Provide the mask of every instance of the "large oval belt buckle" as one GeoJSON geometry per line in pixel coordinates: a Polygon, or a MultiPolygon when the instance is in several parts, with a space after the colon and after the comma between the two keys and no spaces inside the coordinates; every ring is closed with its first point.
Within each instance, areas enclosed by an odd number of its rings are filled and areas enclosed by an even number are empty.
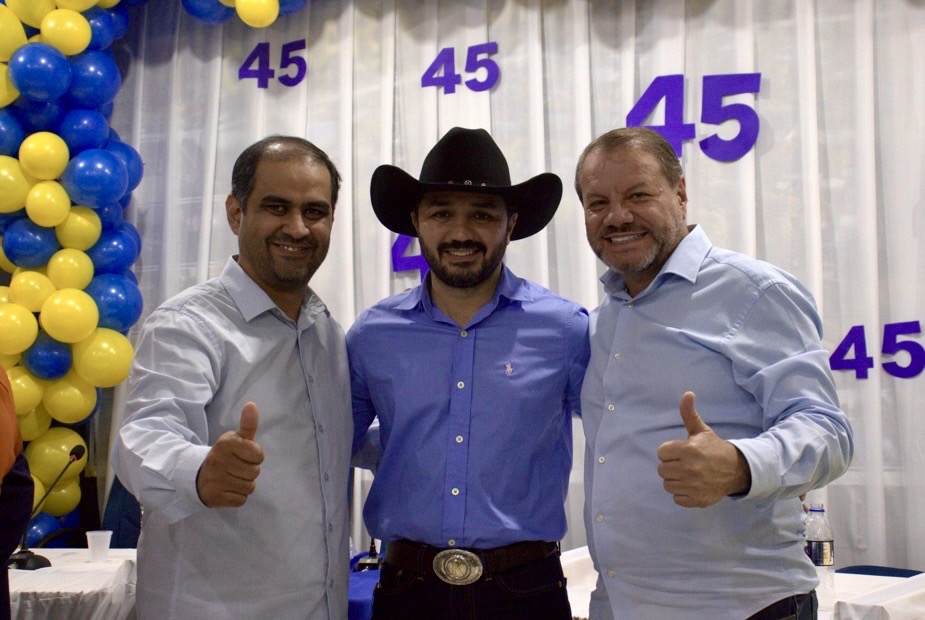
{"type": "Polygon", "coordinates": [[[436,575],[443,581],[451,585],[468,585],[473,583],[481,577],[483,569],[480,559],[476,554],[466,550],[456,549],[440,551],[433,560],[433,568],[436,575]]]}

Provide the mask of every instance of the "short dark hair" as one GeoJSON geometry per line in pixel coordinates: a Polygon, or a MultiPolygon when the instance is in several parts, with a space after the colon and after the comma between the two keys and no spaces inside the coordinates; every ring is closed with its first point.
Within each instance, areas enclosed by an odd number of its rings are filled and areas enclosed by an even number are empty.
{"type": "Polygon", "coordinates": [[[284,161],[300,157],[307,157],[324,165],[330,174],[331,184],[331,208],[335,208],[341,183],[341,177],[335,165],[324,151],[309,141],[299,137],[278,135],[275,134],[264,138],[248,147],[238,156],[233,168],[231,194],[244,210],[248,198],[253,189],[257,167],[264,158],[277,161],[284,161]]]}
{"type": "Polygon", "coordinates": [[[659,163],[661,171],[667,180],[673,185],[683,176],[683,169],[672,145],[660,134],[650,129],[642,127],[631,127],[611,130],[594,139],[583,151],[580,156],[575,170],[575,189],[581,201],[583,198],[580,180],[583,167],[588,156],[595,151],[611,152],[625,146],[638,148],[653,155],[659,163]]]}

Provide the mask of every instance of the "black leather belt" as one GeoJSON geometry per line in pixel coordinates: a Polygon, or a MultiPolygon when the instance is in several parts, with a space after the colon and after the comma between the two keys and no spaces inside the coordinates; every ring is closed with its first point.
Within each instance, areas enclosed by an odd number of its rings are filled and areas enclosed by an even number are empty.
{"type": "Polygon", "coordinates": [[[480,578],[503,573],[512,569],[559,553],[559,543],[539,541],[528,541],[515,543],[502,547],[489,549],[467,548],[456,548],[444,549],[406,540],[397,540],[386,543],[385,562],[404,570],[434,575],[443,581],[452,585],[467,585],[475,582],[480,578]]]}

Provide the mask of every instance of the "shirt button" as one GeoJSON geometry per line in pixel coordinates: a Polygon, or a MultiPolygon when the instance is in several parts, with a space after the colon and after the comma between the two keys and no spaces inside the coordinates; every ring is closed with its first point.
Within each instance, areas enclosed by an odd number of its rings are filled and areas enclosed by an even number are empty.
{"type": "Polygon", "coordinates": [[[466,386],[465,385],[463,381],[459,381],[456,386],[460,389],[462,389],[466,386]]]}
{"type": "Polygon", "coordinates": [[[464,440],[463,436],[459,435],[455,437],[455,439],[457,443],[462,443],[464,440]]]}
{"type": "Polygon", "coordinates": [[[468,333],[466,330],[462,330],[460,333],[460,336],[464,338],[467,337],[468,333]]]}
{"type": "Polygon", "coordinates": [[[324,428],[322,424],[319,424],[318,427],[318,431],[319,433],[323,433],[324,432],[324,428]]]}
{"type": "Polygon", "coordinates": [[[608,405],[608,410],[610,411],[614,411],[615,409],[615,405],[611,404],[608,405]]]}
{"type": "Polygon", "coordinates": [[[457,544],[456,543],[455,539],[449,539],[448,541],[448,545],[449,547],[453,547],[457,544]]]}
{"type": "Polygon", "coordinates": [[[612,570],[608,570],[607,575],[609,577],[615,577],[615,572],[612,570]]]}
{"type": "Polygon", "coordinates": [[[603,522],[604,518],[604,515],[600,514],[596,516],[596,521],[601,522],[603,522]]]}
{"type": "Polygon", "coordinates": [[[451,490],[451,494],[455,496],[458,496],[459,494],[459,490],[458,488],[454,488],[451,490]]]}
{"type": "Polygon", "coordinates": [[[614,359],[616,360],[620,360],[622,357],[623,356],[619,353],[617,353],[614,355],[614,359]]]}
{"type": "Polygon", "coordinates": [[[328,531],[333,531],[334,527],[333,524],[329,523],[328,526],[328,531]]]}
{"type": "Polygon", "coordinates": [[[325,481],[328,481],[329,479],[329,474],[325,473],[323,477],[325,481]]]}
{"type": "Polygon", "coordinates": [[[606,457],[602,456],[597,460],[602,464],[605,463],[606,459],[606,457]]]}
{"type": "Polygon", "coordinates": [[[329,582],[329,587],[333,588],[334,586],[334,581],[332,578],[329,582]]]}
{"type": "Polygon", "coordinates": [[[631,309],[632,308],[634,307],[634,303],[632,302],[628,302],[626,305],[626,307],[631,309]]]}

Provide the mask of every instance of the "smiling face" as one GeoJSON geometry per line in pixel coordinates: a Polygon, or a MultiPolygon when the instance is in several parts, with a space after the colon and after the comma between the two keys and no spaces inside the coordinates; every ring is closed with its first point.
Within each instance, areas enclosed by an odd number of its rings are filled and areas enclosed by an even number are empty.
{"type": "Polygon", "coordinates": [[[597,150],[589,153],[579,174],[587,237],[591,248],[608,267],[623,274],[630,295],[637,295],[653,280],[687,232],[686,217],[686,188],[683,176],[673,185],[667,180],[655,156],[640,148],[632,146],[623,146],[611,151],[597,150]]]}
{"type": "Polygon", "coordinates": [[[331,176],[324,165],[302,154],[283,159],[262,159],[256,169],[253,188],[244,207],[231,195],[226,200],[227,217],[232,230],[239,238],[239,265],[273,300],[291,316],[290,309],[300,307],[307,284],[327,254],[335,211],[331,203],[331,176]]]}
{"type": "Polygon", "coordinates": [[[424,195],[411,217],[419,238],[422,252],[435,278],[452,288],[465,289],[473,288],[487,282],[493,283],[500,272],[500,266],[517,218],[516,214],[509,214],[502,197],[489,194],[461,192],[431,192],[424,195]]]}

